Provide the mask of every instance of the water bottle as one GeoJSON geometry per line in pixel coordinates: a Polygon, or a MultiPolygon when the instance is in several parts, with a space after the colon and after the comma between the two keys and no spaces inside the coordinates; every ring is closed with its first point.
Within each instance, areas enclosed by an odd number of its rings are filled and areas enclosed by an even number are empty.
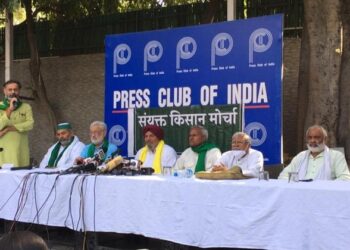
{"type": "Polygon", "coordinates": [[[192,177],[194,173],[192,169],[193,168],[185,168],[187,169],[177,170],[175,171],[174,174],[175,177],[186,178],[190,178],[192,177]]]}
{"type": "Polygon", "coordinates": [[[192,169],[193,168],[186,168],[185,171],[185,177],[187,178],[191,178],[192,177],[194,173],[192,169]]]}

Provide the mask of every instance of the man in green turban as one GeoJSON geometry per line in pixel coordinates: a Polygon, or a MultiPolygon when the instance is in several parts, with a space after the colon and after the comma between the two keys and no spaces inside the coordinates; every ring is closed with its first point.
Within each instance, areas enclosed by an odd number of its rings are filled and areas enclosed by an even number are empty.
{"type": "Polygon", "coordinates": [[[208,133],[207,129],[201,126],[195,126],[190,129],[189,136],[189,145],[190,147],[185,150],[178,159],[175,166],[175,169],[180,170],[190,168],[195,172],[209,170],[221,156],[221,152],[219,148],[215,145],[208,142],[208,133]]]}
{"type": "Polygon", "coordinates": [[[33,128],[34,122],[32,114],[32,110],[30,105],[21,101],[19,97],[21,86],[20,82],[13,80],[9,80],[3,84],[4,99],[0,104],[0,165],[7,164],[11,164],[16,167],[20,167],[29,166],[30,162],[28,136],[28,132],[33,128]]]}
{"type": "Polygon", "coordinates": [[[56,136],[58,140],[55,144],[51,146],[46,154],[40,164],[40,168],[53,168],[66,169],[73,166],[75,160],[80,154],[85,146],[73,132],[72,127],[70,123],[61,123],[57,125],[56,136]]]}

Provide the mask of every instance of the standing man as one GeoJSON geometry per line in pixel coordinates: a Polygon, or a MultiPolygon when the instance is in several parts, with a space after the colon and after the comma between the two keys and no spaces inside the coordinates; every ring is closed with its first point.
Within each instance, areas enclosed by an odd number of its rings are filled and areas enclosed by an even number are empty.
{"type": "Polygon", "coordinates": [[[211,168],[221,156],[221,152],[219,148],[215,145],[208,142],[208,133],[207,129],[201,126],[195,126],[190,129],[189,136],[189,147],[184,151],[176,162],[175,169],[179,169],[179,170],[187,168],[191,168],[194,173],[211,169],[211,168]]]}
{"type": "Polygon", "coordinates": [[[100,159],[103,161],[112,157],[116,154],[118,149],[116,145],[109,143],[107,139],[105,138],[107,133],[107,126],[104,122],[100,121],[95,121],[90,124],[90,139],[91,143],[85,146],[85,147],[78,158],[76,160],[77,163],[81,162],[86,158],[92,158],[102,150],[104,154],[104,159],[100,159]]]}
{"type": "Polygon", "coordinates": [[[281,173],[278,178],[281,179],[288,179],[288,172],[297,172],[299,180],[308,179],[333,180],[337,179],[342,180],[350,180],[350,173],[344,155],[340,152],[330,149],[326,146],[327,132],[322,126],[314,125],[307,129],[306,134],[307,146],[308,150],[303,151],[294,157],[291,162],[281,173]]]}
{"type": "Polygon", "coordinates": [[[264,164],[263,154],[259,151],[255,150],[251,148],[251,139],[249,135],[243,132],[235,132],[232,137],[232,150],[224,153],[223,154],[214,166],[212,170],[215,171],[227,170],[235,166],[239,166],[242,170],[243,175],[254,177],[258,177],[259,171],[263,171],[263,162],[264,164]]]}
{"type": "Polygon", "coordinates": [[[81,142],[78,137],[74,135],[71,124],[69,123],[61,123],[57,125],[56,136],[58,140],[55,144],[51,146],[46,154],[40,164],[40,168],[55,168],[66,169],[73,166],[75,159],[79,156],[83,149],[85,145],[81,142]]]}
{"type": "Polygon", "coordinates": [[[149,167],[154,169],[154,174],[161,174],[163,165],[164,166],[172,167],[176,164],[177,154],[175,150],[164,142],[164,132],[160,126],[154,125],[148,125],[143,128],[143,133],[145,144],[145,146],[138,151],[134,159],[142,161],[142,167],[149,167]]]}
{"type": "Polygon", "coordinates": [[[34,122],[32,114],[32,110],[30,105],[21,101],[19,97],[21,86],[20,82],[13,80],[9,80],[3,84],[4,99],[0,104],[0,165],[7,163],[12,164],[17,167],[29,166],[30,162],[28,136],[28,132],[33,128],[34,122]]]}

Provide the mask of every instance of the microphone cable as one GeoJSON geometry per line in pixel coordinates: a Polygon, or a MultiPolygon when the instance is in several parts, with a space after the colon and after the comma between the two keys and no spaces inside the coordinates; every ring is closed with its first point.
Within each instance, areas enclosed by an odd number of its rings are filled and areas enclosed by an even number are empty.
{"type": "Polygon", "coordinates": [[[98,174],[97,171],[94,175],[94,179],[93,194],[93,224],[94,232],[96,232],[96,182],[98,174]]]}
{"type": "MultiPolygon", "coordinates": [[[[23,183],[19,196],[17,204],[17,208],[13,219],[13,222],[10,228],[10,231],[14,231],[13,230],[23,211],[28,198],[29,190],[28,188],[27,190],[28,183],[30,179],[30,176],[34,173],[27,173],[23,178],[23,183]]],[[[30,182],[29,187],[31,183],[32,182],[30,182]]]]}
{"type": "Polygon", "coordinates": [[[79,176],[80,175],[76,175],[73,180],[70,190],[69,199],[69,207],[67,215],[65,221],[65,226],[68,227],[68,223],[67,222],[69,217],[71,219],[72,227],[73,230],[75,230],[73,217],[72,212],[72,198],[73,188],[77,179],[79,176]]]}

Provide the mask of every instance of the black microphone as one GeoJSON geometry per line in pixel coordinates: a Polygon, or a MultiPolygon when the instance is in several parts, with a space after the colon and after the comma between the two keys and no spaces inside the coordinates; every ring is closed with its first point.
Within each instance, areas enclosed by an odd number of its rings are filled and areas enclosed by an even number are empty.
{"type": "Polygon", "coordinates": [[[13,105],[15,109],[18,107],[18,99],[14,101],[13,100],[13,105]]]}
{"type": "Polygon", "coordinates": [[[98,166],[102,163],[105,157],[105,154],[103,150],[101,149],[96,153],[92,159],[91,160],[91,157],[89,161],[76,166],[70,167],[72,168],[67,169],[62,172],[64,174],[70,173],[87,172],[91,172],[96,171],[98,166]]]}
{"type": "Polygon", "coordinates": [[[19,96],[19,98],[25,100],[29,100],[33,101],[36,99],[32,97],[23,96],[19,96]]]}

